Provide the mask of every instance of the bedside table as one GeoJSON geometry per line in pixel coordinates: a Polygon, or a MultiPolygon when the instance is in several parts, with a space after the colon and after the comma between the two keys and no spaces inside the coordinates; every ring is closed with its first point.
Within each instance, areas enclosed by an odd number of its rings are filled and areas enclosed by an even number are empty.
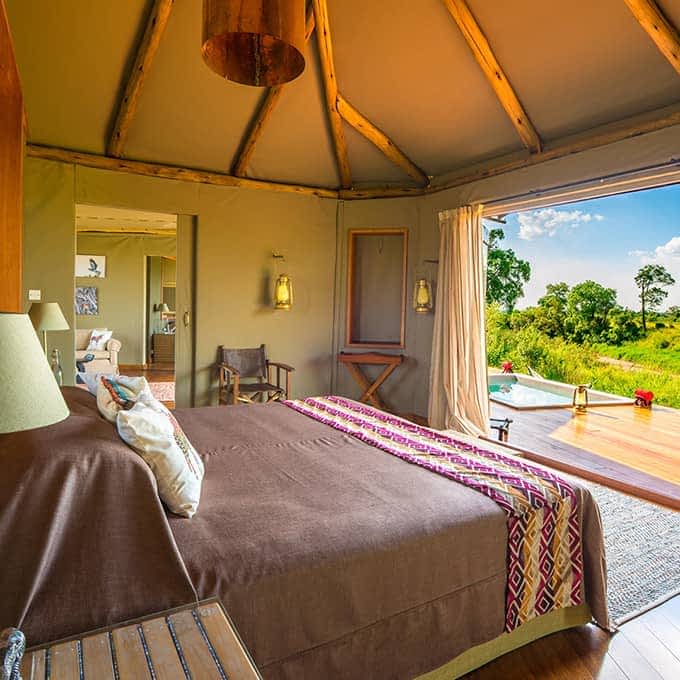
{"type": "Polygon", "coordinates": [[[160,680],[181,680],[189,676],[195,680],[263,680],[260,675],[223,606],[218,600],[208,600],[159,613],[26,651],[22,666],[22,680],[44,680],[48,677],[57,680],[139,680],[156,678],[160,680]]]}

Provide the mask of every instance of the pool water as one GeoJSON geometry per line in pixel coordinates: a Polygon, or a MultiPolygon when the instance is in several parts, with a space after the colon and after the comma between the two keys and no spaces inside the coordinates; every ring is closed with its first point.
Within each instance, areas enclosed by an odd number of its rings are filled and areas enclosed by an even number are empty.
{"type": "Polygon", "coordinates": [[[495,400],[503,402],[511,406],[521,407],[542,406],[553,406],[570,405],[572,401],[571,397],[561,395],[542,389],[521,384],[517,382],[504,382],[500,384],[489,384],[489,390],[495,400]]]}

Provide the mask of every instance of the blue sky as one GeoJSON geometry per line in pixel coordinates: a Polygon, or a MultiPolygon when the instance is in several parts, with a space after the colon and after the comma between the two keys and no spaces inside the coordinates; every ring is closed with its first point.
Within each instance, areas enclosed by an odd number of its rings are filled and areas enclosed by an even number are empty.
{"type": "MultiPolygon", "coordinates": [[[[637,290],[633,278],[640,267],[651,262],[663,264],[672,274],[678,283],[669,290],[669,296],[662,308],[671,305],[680,305],[680,185],[619,195],[508,215],[502,247],[513,248],[518,256],[529,261],[532,267],[531,281],[525,286],[525,296],[518,304],[518,308],[534,305],[544,292],[547,283],[563,281],[571,285],[590,279],[617,290],[619,304],[638,309],[637,290]]],[[[498,226],[487,221],[489,227],[498,226]]]]}

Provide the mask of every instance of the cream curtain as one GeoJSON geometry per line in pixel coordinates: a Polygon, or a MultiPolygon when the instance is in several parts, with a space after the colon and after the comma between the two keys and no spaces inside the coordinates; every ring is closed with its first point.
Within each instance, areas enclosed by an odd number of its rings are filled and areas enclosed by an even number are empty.
{"type": "Polygon", "coordinates": [[[437,429],[451,429],[477,436],[488,434],[490,417],[487,378],[485,324],[485,272],[481,215],[482,205],[467,206],[439,213],[440,239],[439,262],[430,376],[430,396],[428,414],[430,426],[437,429]]]}

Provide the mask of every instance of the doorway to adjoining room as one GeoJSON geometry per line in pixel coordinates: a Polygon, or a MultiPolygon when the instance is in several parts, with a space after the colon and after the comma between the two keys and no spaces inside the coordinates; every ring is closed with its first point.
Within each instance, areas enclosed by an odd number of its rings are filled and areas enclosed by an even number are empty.
{"type": "Polygon", "coordinates": [[[78,204],[76,208],[76,268],[75,275],[76,357],[77,383],[86,373],[119,373],[125,375],[142,375],[146,377],[155,396],[173,408],[175,403],[175,371],[177,239],[177,215],[92,205],[78,204]]]}

